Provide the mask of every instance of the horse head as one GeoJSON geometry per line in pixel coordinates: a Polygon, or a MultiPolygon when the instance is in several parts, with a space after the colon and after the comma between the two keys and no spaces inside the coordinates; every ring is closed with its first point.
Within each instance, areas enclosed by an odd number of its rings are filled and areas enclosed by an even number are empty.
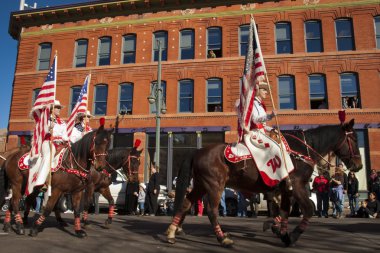
{"type": "Polygon", "coordinates": [[[122,168],[124,173],[128,178],[128,180],[133,181],[138,181],[138,172],[140,164],[140,158],[142,151],[143,150],[137,150],[137,147],[133,147],[129,153],[127,159],[123,164],[122,168]]]}
{"type": "Polygon", "coordinates": [[[339,140],[335,146],[333,150],[336,155],[341,159],[349,170],[356,172],[360,170],[363,166],[360,153],[359,151],[358,140],[357,134],[353,127],[354,127],[354,118],[347,123],[342,124],[340,127],[340,136],[339,140]]]}
{"type": "Polygon", "coordinates": [[[109,131],[104,128],[104,125],[101,125],[95,132],[92,138],[93,138],[92,143],[90,149],[90,153],[95,169],[103,168],[107,166],[106,155],[107,157],[107,151],[109,147],[111,138],[112,130],[109,131]]]}

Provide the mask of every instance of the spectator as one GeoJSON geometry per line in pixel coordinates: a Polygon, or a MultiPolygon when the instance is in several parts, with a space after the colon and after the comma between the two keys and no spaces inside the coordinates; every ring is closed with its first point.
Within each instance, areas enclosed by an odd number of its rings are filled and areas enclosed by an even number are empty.
{"type": "Polygon", "coordinates": [[[225,217],[227,216],[227,212],[225,198],[225,188],[222,193],[221,200],[220,199],[220,204],[222,208],[222,216],[225,217]]]}
{"type": "Polygon", "coordinates": [[[314,178],[313,185],[312,183],[313,190],[316,194],[317,200],[317,205],[318,217],[322,217],[323,216],[327,218],[328,218],[329,198],[328,199],[329,189],[329,182],[328,178],[325,177],[321,169],[318,172],[318,176],[314,178]]]}
{"type": "Polygon", "coordinates": [[[201,198],[199,199],[198,199],[196,203],[197,207],[197,216],[203,216],[203,212],[204,208],[202,198],[201,198]]]}
{"type": "Polygon", "coordinates": [[[144,206],[146,195],[146,187],[144,183],[140,183],[139,186],[138,200],[136,201],[138,201],[139,211],[139,215],[144,215],[144,206]]]}
{"type": "Polygon", "coordinates": [[[150,216],[155,216],[157,212],[158,208],[158,206],[157,201],[160,190],[160,188],[158,176],[158,172],[157,172],[154,164],[152,164],[151,169],[151,176],[149,180],[145,202],[145,215],[150,214],[150,216]]]}
{"type": "Polygon", "coordinates": [[[349,198],[350,214],[351,218],[352,217],[356,215],[359,208],[358,203],[358,199],[359,195],[358,190],[359,183],[356,177],[354,172],[349,172],[348,183],[348,189],[347,193],[349,198]]]}
{"type": "Polygon", "coordinates": [[[344,208],[345,198],[347,193],[348,187],[348,177],[346,173],[344,173],[343,165],[341,162],[338,166],[338,170],[339,169],[343,176],[343,196],[342,200],[341,205],[342,212],[344,212],[344,208]]]}
{"type": "Polygon", "coordinates": [[[369,177],[369,192],[373,192],[374,190],[372,188],[373,184],[376,180],[377,176],[377,173],[375,169],[372,169],[370,174],[369,177]]]}
{"type": "Polygon", "coordinates": [[[362,218],[379,218],[380,207],[380,203],[376,198],[376,194],[373,192],[372,191],[369,195],[369,199],[368,199],[362,202],[361,206],[358,211],[357,217],[362,218]]]}
{"type": "Polygon", "coordinates": [[[216,56],[213,50],[209,50],[208,57],[209,58],[216,58],[216,56]]]}
{"type": "Polygon", "coordinates": [[[41,205],[44,198],[44,192],[42,191],[37,195],[36,200],[35,214],[36,213],[40,213],[41,209],[41,205]]]}
{"type": "Polygon", "coordinates": [[[376,196],[380,196],[380,170],[379,172],[378,170],[377,175],[373,182],[372,183],[371,188],[372,188],[371,192],[375,192],[376,196]]]}
{"type": "Polygon", "coordinates": [[[353,96],[355,97],[352,97],[351,102],[351,107],[354,108],[359,108],[359,100],[357,96],[353,96]]]}
{"type": "Polygon", "coordinates": [[[139,183],[136,181],[128,181],[126,188],[126,197],[125,201],[126,205],[126,214],[129,215],[135,215],[135,214],[137,207],[137,203],[139,188],[139,183]]]}
{"type": "Polygon", "coordinates": [[[342,108],[345,109],[350,108],[349,105],[349,100],[348,96],[344,96],[346,97],[343,97],[342,102],[342,108]]]}
{"type": "Polygon", "coordinates": [[[336,169],[335,173],[331,179],[330,182],[331,191],[330,194],[330,198],[333,204],[333,217],[336,218],[342,218],[342,213],[343,211],[342,207],[343,195],[343,189],[344,179],[343,172],[339,169],[339,165],[336,169]]]}
{"type": "Polygon", "coordinates": [[[247,215],[247,208],[244,195],[239,191],[235,191],[235,193],[237,196],[238,207],[238,211],[237,216],[240,217],[246,217],[247,215]]]}
{"type": "Polygon", "coordinates": [[[249,204],[250,206],[250,208],[252,212],[252,218],[257,218],[258,214],[258,206],[260,203],[260,194],[256,193],[253,193],[250,198],[249,204]]]}

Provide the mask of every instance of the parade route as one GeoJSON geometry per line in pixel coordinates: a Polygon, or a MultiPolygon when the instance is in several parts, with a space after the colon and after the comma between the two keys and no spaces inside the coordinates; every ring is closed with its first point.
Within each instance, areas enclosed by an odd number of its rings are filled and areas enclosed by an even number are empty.
{"type": "MultiPolygon", "coordinates": [[[[111,229],[104,229],[103,224],[107,214],[89,215],[92,222],[91,228],[87,229],[88,237],[84,239],[75,238],[74,234],[72,214],[63,214],[64,219],[69,223],[69,227],[59,228],[53,216],[48,217],[44,225],[44,229],[35,239],[27,235],[20,236],[12,232],[8,234],[0,233],[1,252],[52,252],[56,253],[67,252],[86,252],[90,253],[101,252],[171,252],[175,253],[184,252],[296,252],[373,252],[380,250],[380,219],[357,219],[347,218],[338,220],[330,218],[326,219],[313,218],[308,231],[302,236],[295,247],[285,248],[281,241],[270,232],[262,232],[262,225],[266,217],[260,217],[256,219],[231,217],[220,218],[222,229],[230,233],[235,244],[232,248],[221,248],[215,237],[207,217],[187,216],[184,226],[186,236],[177,236],[177,243],[173,245],[167,243],[164,233],[172,219],[167,216],[134,216],[116,215],[111,229]]],[[[293,228],[300,219],[291,217],[288,227],[293,228]]],[[[25,231],[29,234],[29,228],[25,231]]]]}

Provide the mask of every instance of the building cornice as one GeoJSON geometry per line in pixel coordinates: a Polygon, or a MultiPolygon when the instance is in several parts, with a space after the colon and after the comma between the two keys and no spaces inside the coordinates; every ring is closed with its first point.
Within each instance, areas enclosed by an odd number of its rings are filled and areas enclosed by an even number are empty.
{"type": "MultiPolygon", "coordinates": [[[[217,1],[213,2],[205,1],[202,4],[198,2],[194,3],[192,8],[198,7],[197,11],[192,12],[188,14],[181,12],[181,15],[164,16],[141,18],[138,17],[134,19],[118,21],[114,20],[111,22],[97,22],[94,24],[81,25],[81,26],[44,29],[40,31],[22,32],[22,27],[29,27],[62,22],[72,22],[76,20],[91,19],[100,19],[106,17],[128,16],[129,15],[152,12],[153,8],[148,8],[132,10],[127,10],[122,7],[107,10],[107,6],[111,6],[121,4],[141,3],[146,1],[139,0],[127,1],[108,1],[101,3],[68,5],[65,7],[60,7],[22,12],[12,12],[10,19],[9,33],[15,39],[20,38],[20,32],[22,37],[35,36],[39,36],[49,34],[69,32],[121,26],[162,22],[169,22],[189,19],[187,20],[236,16],[251,14],[286,12],[291,12],[303,10],[349,7],[377,4],[380,4],[379,0],[346,1],[331,3],[305,4],[266,8],[257,4],[250,8],[240,8],[240,10],[231,10],[219,12],[206,12],[202,13],[202,7],[225,5],[225,1],[217,1]],[[83,14],[82,8],[88,8],[90,15],[86,16],[87,12],[83,14]],[[102,9],[96,12],[97,7],[102,9]],[[70,13],[72,12],[81,12],[79,13],[70,13]]],[[[191,5],[173,4],[172,10],[185,9],[191,7],[191,5]]],[[[239,4],[243,5],[246,1],[230,1],[229,5],[239,4]]],[[[167,7],[158,7],[157,11],[162,11],[167,10],[167,7]]]]}

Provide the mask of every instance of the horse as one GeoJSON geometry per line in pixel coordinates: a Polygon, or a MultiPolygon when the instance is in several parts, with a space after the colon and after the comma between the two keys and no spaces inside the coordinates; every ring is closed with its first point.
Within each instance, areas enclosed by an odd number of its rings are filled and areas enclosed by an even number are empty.
{"type": "MultiPolygon", "coordinates": [[[[292,190],[283,179],[278,186],[281,195],[280,208],[280,215],[273,219],[278,228],[278,235],[286,246],[294,245],[306,228],[313,213],[313,206],[310,200],[306,187],[313,172],[315,163],[320,161],[327,153],[332,152],[343,161],[348,168],[356,173],[363,167],[359,151],[357,135],[354,129],[354,120],[340,125],[322,126],[297,133],[283,135],[288,143],[292,151],[291,157],[295,169],[290,174],[292,190]],[[299,203],[303,216],[301,223],[289,234],[287,230],[288,218],[292,198],[299,203]]],[[[166,232],[168,243],[175,244],[175,234],[183,232],[182,227],[187,211],[191,208],[192,204],[206,194],[208,198],[207,208],[208,216],[216,235],[217,239],[222,246],[229,247],[234,243],[229,234],[224,232],[221,228],[218,221],[218,208],[223,190],[227,186],[245,192],[265,193],[274,190],[265,184],[253,160],[247,160],[236,163],[231,163],[224,157],[224,151],[228,144],[216,144],[195,151],[184,160],[179,171],[177,182],[175,204],[176,212],[166,232]],[[193,180],[193,190],[184,197],[192,174],[193,180]]]]}
{"type": "Polygon", "coordinates": [[[140,165],[140,157],[142,150],[138,151],[136,146],[131,149],[131,150],[123,148],[121,149],[113,149],[108,152],[107,161],[106,160],[107,165],[104,169],[100,171],[92,170],[91,175],[91,183],[88,184],[85,191],[85,195],[84,210],[82,220],[84,224],[84,228],[89,226],[88,216],[88,212],[93,195],[94,192],[98,192],[104,196],[107,200],[109,204],[109,208],[108,217],[105,222],[105,228],[109,228],[113,218],[115,205],[114,200],[110,192],[109,186],[112,182],[111,175],[117,173],[116,169],[122,168],[124,175],[126,175],[127,179],[132,182],[138,181],[138,169],[140,165]]]}
{"type": "MultiPolygon", "coordinates": [[[[87,184],[88,178],[92,164],[97,168],[106,166],[106,154],[110,141],[110,136],[112,131],[106,130],[102,124],[96,131],[88,133],[79,141],[68,147],[63,155],[62,162],[60,169],[51,174],[51,185],[52,191],[42,214],[35,221],[30,231],[30,236],[37,236],[41,225],[45,219],[51,212],[60,196],[64,193],[71,193],[73,197],[73,201],[75,222],[75,232],[78,237],[85,237],[87,234],[81,229],[79,208],[83,190],[87,184]]],[[[18,167],[18,162],[21,156],[25,154],[25,150],[21,150],[8,157],[5,166],[5,172],[12,190],[12,197],[10,209],[6,213],[3,231],[8,232],[11,228],[11,213],[15,214],[16,226],[16,233],[20,235],[25,234],[24,226],[24,222],[19,213],[19,203],[21,198],[24,194],[26,189],[29,174],[29,170],[20,170],[18,167]]],[[[33,203],[39,191],[33,191],[26,199],[27,211],[33,203]]]]}

